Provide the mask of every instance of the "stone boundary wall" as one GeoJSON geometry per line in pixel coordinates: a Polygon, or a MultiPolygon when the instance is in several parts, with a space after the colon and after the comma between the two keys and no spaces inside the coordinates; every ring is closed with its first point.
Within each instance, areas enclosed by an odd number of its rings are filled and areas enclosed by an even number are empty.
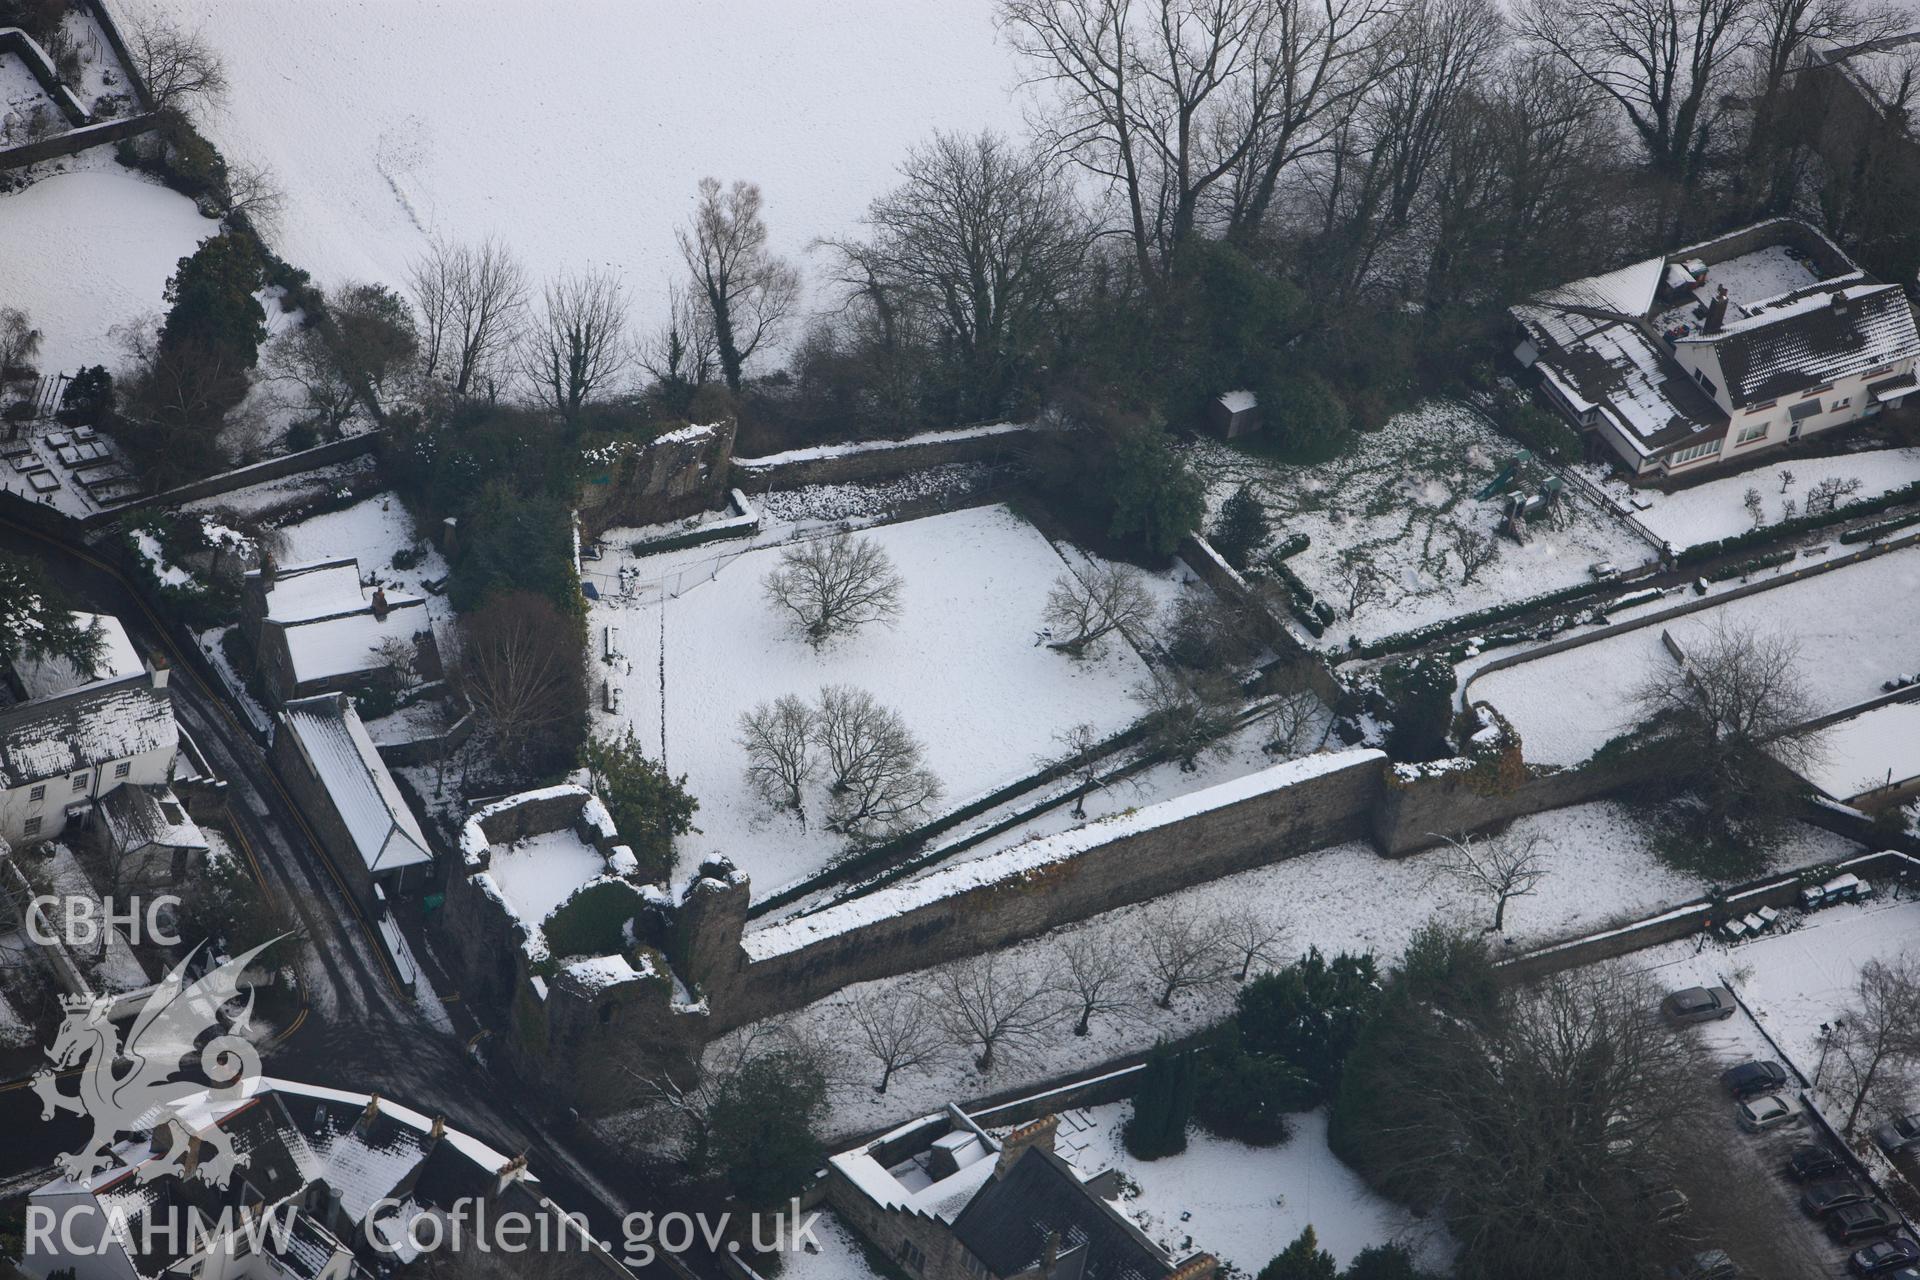
{"type": "Polygon", "coordinates": [[[1624,927],[1532,951],[1501,963],[1500,974],[1508,980],[1523,981],[1595,963],[1689,936],[1706,926],[1711,918],[1743,915],[1763,906],[1782,908],[1796,904],[1801,888],[1849,871],[1870,880],[1920,874],[1920,859],[1900,851],[1886,850],[1861,855],[1822,867],[1768,878],[1727,894],[1720,904],[1704,898],[1624,927]]]}
{"type": "Polygon", "coordinates": [[[1287,692],[1306,687],[1330,707],[1338,700],[1342,688],[1328,663],[1295,633],[1289,621],[1269,608],[1268,603],[1219,553],[1203,535],[1196,531],[1183,537],[1176,553],[1202,581],[1222,597],[1249,610],[1264,623],[1261,638],[1273,647],[1279,657],[1266,668],[1267,688],[1275,692],[1287,692]]]}
{"type": "Polygon", "coordinates": [[[1386,770],[1382,799],[1372,812],[1372,836],[1376,848],[1384,855],[1398,858],[1441,843],[1443,837],[1457,835],[1536,813],[1589,802],[1651,777],[1656,762],[1644,756],[1602,766],[1591,765],[1539,773],[1517,761],[1519,780],[1503,783],[1502,776],[1513,778],[1512,771],[1488,771],[1479,768],[1430,773],[1409,781],[1391,767],[1386,770]]]}
{"type": "Polygon", "coordinates": [[[104,0],[79,0],[96,21],[119,63],[124,76],[142,110],[149,113],[154,111],[154,104],[149,87],[146,83],[116,22],[111,15],[104,0]]]}
{"type": "Polygon", "coordinates": [[[951,463],[1000,461],[1011,455],[1041,429],[1029,424],[994,424],[987,426],[927,433],[895,441],[878,441],[803,449],[755,458],[733,458],[732,484],[752,494],[809,485],[874,480],[951,463]]]}
{"type": "Polygon", "coordinates": [[[577,491],[576,508],[583,533],[596,538],[612,528],[648,526],[681,519],[726,506],[736,425],[731,418],[719,422],[683,427],[642,443],[616,442],[585,451],[586,473],[577,491]]]}
{"type": "Polygon", "coordinates": [[[1476,669],[1460,690],[1459,707],[1471,705],[1473,684],[1486,675],[1525,663],[1722,605],[1741,598],[1817,576],[1920,543],[1920,529],[1901,536],[1782,573],[1766,579],[1697,598],[1632,619],[1493,659],[1476,669]]]}
{"type": "Polygon", "coordinates": [[[93,147],[119,141],[149,131],[158,125],[158,117],[149,113],[87,125],[0,151],[0,171],[24,167],[47,160],[75,154],[93,147]]]}
{"type": "Polygon", "coordinates": [[[1058,856],[1034,862],[1031,844],[942,872],[916,886],[899,886],[760,932],[757,959],[746,946],[738,948],[739,965],[732,974],[712,974],[715,1033],[804,1005],[851,984],[900,974],[1012,944],[1080,919],[1366,835],[1366,816],[1379,797],[1385,756],[1376,750],[1357,750],[1311,761],[1314,770],[1291,780],[1286,771],[1302,773],[1300,761],[1142,810],[1101,843],[1085,845],[1102,834],[1099,824],[1049,839],[1061,842],[1058,856]],[[834,912],[863,922],[775,952],[766,937],[777,930],[804,937],[809,928],[826,928],[834,912]]]}
{"type": "Polygon", "coordinates": [[[55,105],[71,126],[84,126],[88,121],[87,113],[62,80],[55,66],[39,43],[22,28],[16,26],[0,27],[0,53],[11,53],[20,58],[43,92],[55,105]]]}
{"type": "Polygon", "coordinates": [[[108,523],[128,514],[156,506],[172,507],[367,454],[375,451],[381,440],[380,431],[370,431],[224,472],[132,501],[85,518],[82,522],[86,528],[108,523]]]}

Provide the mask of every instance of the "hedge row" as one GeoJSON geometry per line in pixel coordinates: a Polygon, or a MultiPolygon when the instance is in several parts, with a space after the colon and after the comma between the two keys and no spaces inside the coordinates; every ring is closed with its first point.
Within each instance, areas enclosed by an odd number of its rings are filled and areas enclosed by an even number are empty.
{"type": "Polygon", "coordinates": [[[1705,561],[1727,554],[1766,544],[1795,534],[1814,531],[1858,516],[1867,515],[1920,499],[1920,481],[1872,498],[1861,500],[1815,514],[1804,514],[1794,519],[1761,526],[1730,537],[1694,545],[1679,553],[1677,562],[1683,565],[1705,561]]]}
{"type": "Polygon", "coordinates": [[[1874,540],[1915,524],[1920,524],[1920,511],[1903,516],[1845,532],[1840,535],[1838,540],[1845,545],[1874,540]]]}
{"type": "Polygon", "coordinates": [[[1272,556],[1265,567],[1286,587],[1289,609],[1315,639],[1323,636],[1327,626],[1336,620],[1338,615],[1333,608],[1315,597],[1309,587],[1280,559],[1272,556]]]}
{"type": "Polygon", "coordinates": [[[1304,533],[1294,533],[1283,540],[1268,553],[1269,561],[1274,564],[1302,553],[1311,545],[1310,536],[1304,533]]]}
{"type": "Polygon", "coordinates": [[[1755,572],[1785,564],[1795,559],[1798,554],[1797,550],[1789,548],[1721,567],[1706,576],[1707,581],[1722,581],[1738,577],[1743,577],[1755,572]]]}
{"type": "Polygon", "coordinates": [[[1491,626],[1538,609],[1582,600],[1599,594],[1617,585],[1605,580],[1583,583],[1445,619],[1361,645],[1354,652],[1355,656],[1370,658],[1421,646],[1451,633],[1491,626]]]}

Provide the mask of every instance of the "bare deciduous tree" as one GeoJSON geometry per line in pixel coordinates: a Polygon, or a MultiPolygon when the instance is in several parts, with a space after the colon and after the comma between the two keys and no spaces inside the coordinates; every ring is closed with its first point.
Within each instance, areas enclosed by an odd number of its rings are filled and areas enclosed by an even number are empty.
{"type": "Polygon", "coordinates": [[[1139,573],[1123,565],[1107,563],[1081,571],[1063,573],[1052,583],[1042,615],[1049,634],[1048,646],[1078,659],[1099,654],[1104,640],[1116,631],[1123,634],[1142,629],[1152,620],[1155,605],[1139,573]]]}
{"type": "Polygon", "coordinates": [[[714,377],[718,367],[718,354],[711,314],[691,291],[676,283],[668,287],[668,323],[641,343],[636,353],[637,363],[656,383],[690,389],[704,385],[714,377]]]}
{"type": "Polygon", "coordinates": [[[778,565],[763,581],[771,602],[789,611],[808,642],[816,648],[839,636],[852,633],[871,623],[891,623],[900,615],[903,582],[878,540],[847,534],[808,540],[785,549],[778,565]]]}
{"type": "Polygon", "coordinates": [[[1191,990],[1203,990],[1229,980],[1233,971],[1232,956],[1226,945],[1222,921],[1183,906],[1171,905],[1150,910],[1142,919],[1135,940],[1146,972],[1153,984],[1155,1002],[1161,1009],[1170,1009],[1176,994],[1191,990]]]}
{"type": "Polygon", "coordinates": [[[739,393],[745,365],[767,342],[775,339],[797,303],[800,284],[798,271],[767,249],[768,230],[761,212],[761,193],[758,185],[737,181],[725,190],[717,179],[709,177],[700,181],[696,208],[690,224],[676,232],[682,256],[707,304],[722,372],[730,390],[739,393]]]}
{"type": "Polygon", "coordinates": [[[1264,748],[1270,753],[1291,757],[1300,754],[1306,747],[1326,712],[1325,706],[1314,693],[1305,688],[1278,696],[1268,717],[1268,738],[1264,748]]]}
{"type": "Polygon", "coordinates": [[[33,327],[28,312],[16,307],[0,307],[0,382],[4,382],[12,371],[31,369],[40,349],[42,338],[41,331],[33,327]]]}
{"type": "Polygon", "coordinates": [[[243,160],[231,160],[227,167],[223,204],[227,215],[241,217],[264,237],[272,237],[278,230],[285,202],[285,193],[276,173],[270,165],[243,160]]]}
{"type": "Polygon", "coordinates": [[[421,315],[421,353],[425,374],[444,380],[458,396],[497,391],[497,379],[515,346],[527,307],[528,289],[524,268],[502,241],[490,238],[475,245],[461,245],[438,239],[409,267],[409,286],[421,315]]]}
{"type": "Polygon", "coordinates": [[[943,1059],[949,1046],[942,1038],[940,1024],[931,1014],[929,997],[917,987],[901,984],[871,984],[861,989],[846,1006],[860,1047],[882,1073],[872,1089],[885,1095],[894,1074],[935,1064],[943,1059]]]}
{"type": "Polygon", "coordinates": [[[1848,1111],[1841,1130],[1851,1137],[1870,1102],[1889,1085],[1903,1084],[1905,1071],[1920,1063],[1920,954],[1907,951],[1888,960],[1870,959],[1861,968],[1856,979],[1854,999],[1835,1025],[1824,1086],[1848,1111]]]}
{"type": "Polygon", "coordinates": [[[1511,828],[1494,835],[1445,837],[1449,852],[1439,864],[1442,871],[1472,892],[1490,898],[1494,905],[1493,919],[1485,931],[1495,933],[1503,931],[1505,911],[1513,898],[1532,895],[1548,873],[1544,852],[1544,837],[1538,832],[1523,833],[1511,828]]]}
{"type": "Polygon", "coordinates": [[[833,684],[822,688],[816,721],[819,743],[825,754],[829,795],[829,828],[859,840],[873,839],[911,828],[943,794],[940,782],[923,764],[923,748],[897,713],[879,704],[867,691],[833,684]]]}
{"type": "Polygon", "coordinates": [[[225,98],[229,86],[224,64],[199,30],[189,31],[161,12],[147,13],[127,25],[127,44],[135,70],[145,84],[155,110],[170,110],[186,113],[202,105],[218,105],[225,98]]]}
{"type": "Polygon", "coordinates": [[[1281,959],[1280,949],[1290,932],[1286,924],[1249,905],[1242,905],[1227,912],[1218,921],[1223,946],[1238,965],[1233,981],[1243,982],[1248,979],[1255,964],[1271,967],[1281,959]]]}
{"type": "Polygon", "coordinates": [[[1375,565],[1369,552],[1358,550],[1349,550],[1341,554],[1334,582],[1346,604],[1346,615],[1351,621],[1361,610],[1386,600],[1388,580],[1375,565]]]}
{"type": "Polygon", "coordinates": [[[521,760],[535,739],[585,713],[585,694],[577,666],[567,657],[575,642],[572,629],[550,600],[529,592],[511,592],[495,596],[464,619],[459,654],[459,679],[468,701],[496,734],[500,753],[510,761],[521,760]]]}
{"type": "Polygon", "coordinates": [[[631,353],[626,340],[626,300],[620,279],[610,271],[590,271],[553,280],[544,289],[544,310],[539,322],[531,326],[524,340],[523,373],[559,415],[570,422],[577,418],[583,406],[607,390],[625,369],[631,353]]]}
{"type": "Polygon", "coordinates": [[[1202,755],[1223,756],[1232,751],[1227,735],[1235,725],[1235,706],[1240,695],[1237,685],[1227,677],[1202,675],[1190,681],[1163,667],[1135,687],[1132,694],[1143,706],[1141,750],[1144,755],[1176,760],[1182,772],[1194,772],[1202,755]]]}
{"type": "Polygon", "coordinates": [[[972,1051],[976,1068],[984,1074],[1032,1049],[1063,1017],[1062,1006],[1050,976],[1024,967],[1005,952],[989,952],[937,968],[931,975],[933,997],[937,1002],[936,1017],[954,1042],[972,1051]]]}
{"type": "Polygon", "coordinates": [[[1470,585],[1478,575],[1498,558],[1499,548],[1495,540],[1484,532],[1465,524],[1455,524],[1450,532],[1453,549],[1461,564],[1461,584],[1470,585]]]}
{"type": "Polygon", "coordinates": [[[1100,785],[1101,759],[1098,750],[1104,738],[1092,723],[1080,722],[1056,733],[1053,738],[1058,750],[1056,760],[1048,762],[1069,766],[1075,786],[1075,804],[1071,814],[1074,818],[1084,820],[1086,816],[1085,799],[1100,785]]]}
{"type": "Polygon", "coordinates": [[[750,786],[772,807],[790,809],[805,824],[804,798],[806,787],[820,775],[821,763],[814,749],[819,727],[818,714],[800,698],[789,693],[770,703],[761,703],[740,717],[738,741],[748,756],[747,777],[750,786]]]}
{"type": "Polygon", "coordinates": [[[1095,1019],[1127,1021],[1139,1016],[1135,965],[1126,948],[1110,928],[1086,925],[1056,936],[1053,945],[1056,981],[1074,1019],[1073,1035],[1088,1036],[1095,1019]]]}

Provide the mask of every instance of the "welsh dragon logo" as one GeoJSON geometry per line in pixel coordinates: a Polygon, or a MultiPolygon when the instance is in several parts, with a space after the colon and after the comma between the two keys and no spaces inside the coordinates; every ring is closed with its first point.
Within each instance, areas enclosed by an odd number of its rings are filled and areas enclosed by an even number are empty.
{"type": "Polygon", "coordinates": [[[70,1177],[80,1180],[112,1164],[108,1151],[121,1133],[172,1130],[166,1155],[141,1164],[137,1181],[146,1182],[172,1173],[224,1186],[245,1158],[234,1153],[231,1138],[215,1125],[196,1132],[179,1114],[183,1103],[204,1094],[216,1099],[238,1098],[262,1070],[257,1049],[245,1039],[253,1007],[252,988],[245,989],[246,1004],[219,1033],[201,1043],[204,1033],[221,1027],[223,1008],[241,996],[240,977],[251,962],[277,938],[232,959],[190,983],[185,975],[192,953],[153,990],[123,1038],[109,1016],[111,1001],[103,998],[68,998],[66,1017],[47,1055],[53,1065],[36,1073],[32,1086],[43,1102],[43,1120],[71,1112],[93,1122],[92,1137],[81,1150],[60,1157],[59,1164],[70,1177]],[[185,1058],[197,1052],[204,1082],[178,1078],[185,1058]],[[60,1073],[77,1068],[77,1094],[59,1092],[60,1073]],[[190,1166],[188,1154],[196,1136],[209,1150],[190,1166]]]}

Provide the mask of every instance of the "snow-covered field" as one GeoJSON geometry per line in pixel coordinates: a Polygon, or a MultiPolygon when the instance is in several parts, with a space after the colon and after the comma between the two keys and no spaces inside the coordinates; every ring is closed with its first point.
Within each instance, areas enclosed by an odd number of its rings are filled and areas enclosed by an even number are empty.
{"type": "Polygon", "coordinates": [[[559,7],[494,0],[309,0],[293,5],[239,0],[126,0],[123,21],[160,9],[207,34],[224,56],[233,86],[227,109],[206,123],[209,135],[230,158],[271,164],[287,191],[280,250],[329,287],[348,277],[402,284],[407,263],[434,233],[464,240],[496,233],[508,239],[536,276],[605,265],[622,270],[644,328],[666,319],[665,283],[680,273],[674,237],[703,175],[761,184],[775,251],[798,259],[815,238],[849,235],[869,200],[888,188],[907,149],[936,130],[1018,129],[1017,66],[995,39],[993,6],[984,0],[845,0],[827,7],[772,0],[684,0],[677,4],[588,3],[559,7]]]}
{"type": "Polygon", "coordinates": [[[1899,784],[1920,775],[1920,703],[1908,702],[1881,706],[1829,727],[1822,740],[1824,756],[1808,780],[1829,796],[1843,801],[1875,788],[1899,784]]]}
{"type": "MultiPolygon", "coordinates": [[[[1763,591],[1663,624],[1684,649],[1715,625],[1785,632],[1801,645],[1800,671],[1818,711],[1835,711],[1878,695],[1885,680],[1910,665],[1912,637],[1920,633],[1920,550],[1903,550],[1763,591]]],[[[1650,625],[1479,677],[1465,691],[1474,701],[1489,701],[1510,719],[1523,738],[1525,758],[1531,763],[1573,765],[1633,725],[1633,694],[1648,672],[1672,662],[1661,642],[1662,625],[1650,625]]]]}
{"type": "MultiPolygon", "coordinates": [[[[1101,931],[1123,946],[1147,910],[1168,908],[1225,914],[1244,909],[1287,925],[1284,953],[1369,951],[1389,962],[1398,956],[1415,930],[1435,917],[1483,927],[1491,918],[1491,905],[1442,873],[1432,852],[1392,861],[1357,843],[1337,846],[1182,891],[1152,905],[1118,909],[1074,927],[1101,931]]],[[[1666,868],[1648,848],[1627,807],[1600,802],[1527,817],[1515,824],[1523,832],[1540,831],[1548,873],[1535,895],[1509,903],[1507,936],[1516,947],[1545,945],[1637,919],[1700,896],[1705,884],[1666,868]]],[[[959,1052],[930,1070],[898,1076],[885,1096],[872,1093],[868,1062],[852,1056],[842,1067],[850,1086],[836,1092],[826,1130],[842,1135],[885,1127],[947,1104],[1041,1082],[1197,1029],[1223,1016],[1232,1007],[1232,984],[1178,999],[1171,1012],[1150,1008],[1143,992],[1138,1017],[1118,1024],[1095,1022],[1091,1036],[1077,1037],[1063,1024],[1033,1050],[982,1078],[959,1052]]],[[[893,987],[912,977],[850,987],[791,1015],[796,1028],[813,1040],[846,1044],[847,1006],[867,987],[893,987]]],[[[1801,826],[1777,856],[1780,867],[1825,863],[1858,852],[1857,846],[1823,831],[1801,826]]],[[[1044,936],[1006,950],[1003,961],[1031,973],[1049,972],[1054,943],[1044,936]]]]}
{"type": "Polygon", "coordinates": [[[1785,461],[1669,494],[1633,489],[1604,469],[1589,466],[1585,473],[1623,501],[1648,504],[1635,514],[1654,534],[1682,548],[1743,533],[1756,526],[1745,500],[1749,489],[1760,494],[1761,524],[1774,524],[1788,517],[1788,502],[1794,514],[1804,514],[1806,494],[1821,482],[1857,480],[1861,487],[1841,502],[1857,502],[1920,481],[1920,449],[1885,449],[1785,461]],[[1792,482],[1782,484],[1789,473],[1792,482]]]}
{"type": "Polygon", "coordinates": [[[1311,1224],[1321,1246],[1344,1267],[1364,1247],[1392,1242],[1404,1243],[1428,1264],[1444,1264],[1448,1251],[1428,1226],[1374,1193],[1328,1149],[1326,1111],[1316,1110],[1293,1116],[1293,1138],[1277,1147],[1257,1148],[1194,1131],[1183,1154],[1154,1161],[1140,1161],[1127,1154],[1120,1135],[1132,1104],[1114,1103],[1063,1115],[1055,1149],[1087,1174],[1116,1167],[1133,1183],[1116,1206],[1178,1261],[1200,1249],[1211,1253],[1243,1275],[1252,1276],[1311,1224]]]}
{"type": "Polygon", "coordinates": [[[779,563],[778,549],[720,543],[638,560],[614,555],[596,567],[602,581],[617,581],[626,565],[639,574],[630,597],[608,592],[590,609],[597,724],[602,730],[631,726],[650,754],[661,750],[661,643],[664,624],[666,758],[672,773],[685,772],[702,808],[694,819],[702,833],[679,841],[682,866],[722,853],[750,874],[758,897],[829,864],[844,844],[816,820],[804,831],[790,817],[772,815],[748,790],[736,737],[738,717],[758,704],[791,693],[812,701],[825,683],[852,684],[899,712],[926,747],[927,762],[944,784],[949,806],[1016,780],[1058,751],[1053,734],[1082,721],[1110,734],[1138,717],[1130,690],[1147,672],[1129,647],[1115,642],[1103,657],[1078,663],[1035,642],[1045,596],[1066,563],[1039,531],[996,505],[879,527],[864,535],[879,540],[905,582],[897,626],[873,625],[816,653],[767,599],[762,581],[779,563]],[[621,713],[611,717],[600,708],[598,684],[605,679],[621,689],[621,713]],[[617,630],[618,663],[600,662],[607,627],[617,630]]]}
{"type": "Polygon", "coordinates": [[[145,314],[164,310],[163,288],[181,258],[192,253],[201,240],[217,231],[217,224],[202,217],[190,199],[112,164],[109,150],[103,163],[49,176],[20,191],[0,195],[0,305],[23,307],[44,337],[37,363],[43,373],[70,372],[89,364],[120,365],[123,351],[109,331],[145,314]]]}
{"type": "Polygon", "coordinates": [[[1590,566],[1606,560],[1623,569],[1648,561],[1653,548],[1611,514],[1577,493],[1563,499],[1571,521],[1559,531],[1536,522],[1524,547],[1495,534],[1500,503],[1473,497],[1518,449],[1464,404],[1436,400],[1394,418],[1378,431],[1359,435],[1338,459],[1309,466],[1284,465],[1209,439],[1193,446],[1187,456],[1207,482],[1209,516],[1244,482],[1266,506],[1277,543],[1298,532],[1309,535],[1312,545],[1286,562],[1311,590],[1343,615],[1327,631],[1323,643],[1343,646],[1351,634],[1366,640],[1587,580],[1590,566]],[[1346,618],[1350,595],[1343,578],[1343,559],[1360,556],[1385,578],[1383,595],[1346,618]],[[1462,528],[1493,538],[1498,556],[1467,584],[1455,539],[1462,528]]]}

